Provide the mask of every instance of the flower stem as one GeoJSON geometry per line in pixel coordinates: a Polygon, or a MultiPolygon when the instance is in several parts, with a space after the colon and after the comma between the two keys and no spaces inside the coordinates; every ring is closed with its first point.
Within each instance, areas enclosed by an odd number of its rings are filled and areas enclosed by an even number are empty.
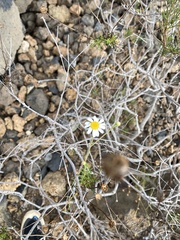
{"type": "Polygon", "coordinates": [[[91,148],[94,144],[93,143],[94,138],[92,136],[90,143],[86,154],[84,158],[84,164],[86,162],[88,157],[90,153],[91,148]]]}

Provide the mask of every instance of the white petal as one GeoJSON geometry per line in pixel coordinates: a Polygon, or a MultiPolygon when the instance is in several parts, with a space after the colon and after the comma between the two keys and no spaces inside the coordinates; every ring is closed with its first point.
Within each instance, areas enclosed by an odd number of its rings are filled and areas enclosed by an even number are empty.
{"type": "Polygon", "coordinates": [[[103,129],[107,128],[106,127],[106,125],[104,124],[100,124],[100,128],[103,129]]]}
{"type": "Polygon", "coordinates": [[[100,133],[104,133],[104,130],[100,128],[98,129],[100,133]]]}
{"type": "Polygon", "coordinates": [[[93,118],[93,121],[98,122],[99,122],[99,120],[95,115],[93,118]]]}
{"type": "Polygon", "coordinates": [[[88,128],[90,126],[90,122],[86,122],[84,126],[84,128],[88,128]]]}
{"type": "Polygon", "coordinates": [[[103,124],[104,123],[104,119],[101,119],[100,118],[99,123],[103,124]]]}
{"type": "Polygon", "coordinates": [[[91,121],[92,123],[93,119],[89,117],[87,119],[90,123],[91,121]]]}
{"type": "Polygon", "coordinates": [[[97,130],[93,130],[92,134],[94,138],[95,137],[99,137],[99,131],[97,130]]]}
{"type": "Polygon", "coordinates": [[[89,134],[93,131],[92,130],[90,127],[87,132],[87,134],[89,134]]]}

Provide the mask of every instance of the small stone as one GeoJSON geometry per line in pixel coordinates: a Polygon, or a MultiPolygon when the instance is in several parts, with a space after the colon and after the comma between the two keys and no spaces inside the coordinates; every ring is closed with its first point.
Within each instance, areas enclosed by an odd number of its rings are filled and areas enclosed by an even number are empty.
{"type": "Polygon", "coordinates": [[[31,85],[31,83],[34,87],[38,87],[38,83],[37,79],[35,79],[32,75],[28,74],[27,74],[24,79],[25,86],[26,85],[31,85]]]}
{"type": "Polygon", "coordinates": [[[27,53],[29,58],[32,63],[33,63],[37,62],[36,51],[36,49],[31,47],[30,46],[28,53],[27,53]]]}
{"type": "Polygon", "coordinates": [[[48,29],[45,27],[39,27],[37,28],[36,28],[34,32],[34,36],[41,40],[46,40],[49,34],[48,29]]]}
{"type": "Polygon", "coordinates": [[[94,17],[88,14],[86,14],[81,18],[83,19],[81,19],[83,23],[87,26],[89,26],[93,27],[94,25],[94,17]]]}
{"type": "Polygon", "coordinates": [[[57,56],[60,56],[61,53],[65,58],[69,52],[69,50],[65,47],[60,45],[57,47],[56,45],[53,49],[53,54],[57,56]]]}
{"type": "Polygon", "coordinates": [[[55,105],[55,106],[59,106],[60,100],[61,100],[59,96],[58,95],[54,95],[51,97],[51,101],[56,104],[55,105]]]}
{"type": "Polygon", "coordinates": [[[57,109],[56,108],[55,104],[51,102],[49,108],[49,112],[53,112],[57,109]]]}
{"type": "Polygon", "coordinates": [[[70,8],[70,12],[75,15],[80,16],[81,13],[83,13],[83,8],[78,4],[73,4],[70,8]]]}
{"type": "Polygon", "coordinates": [[[63,68],[59,68],[58,71],[58,75],[56,83],[58,89],[61,93],[63,91],[65,87],[66,81],[69,81],[69,77],[68,77],[66,72],[63,68]]]}
{"type": "MultiPolygon", "coordinates": [[[[8,90],[6,86],[3,86],[0,90],[0,104],[6,106],[7,106],[13,103],[15,100],[12,95],[11,95],[9,90],[8,90]]],[[[16,88],[16,85],[12,84],[14,93],[16,96],[18,92],[17,86],[16,88]]]]}
{"type": "Polygon", "coordinates": [[[54,44],[54,43],[49,40],[45,43],[43,43],[43,48],[48,49],[46,50],[51,50],[53,48],[54,44]]]}
{"type": "MultiPolygon", "coordinates": [[[[11,118],[9,117],[7,117],[3,120],[5,120],[5,124],[7,129],[12,130],[13,130],[13,123],[11,118]]],[[[1,129],[1,125],[0,127],[1,129]]]]}
{"type": "Polygon", "coordinates": [[[93,12],[94,11],[100,6],[101,2],[100,0],[90,0],[92,1],[88,1],[87,5],[86,3],[86,9],[88,10],[85,10],[89,13],[93,12]]]}
{"type": "Polygon", "coordinates": [[[22,53],[18,55],[18,61],[22,63],[29,61],[30,61],[30,59],[28,55],[26,54],[28,53],[22,53]]]}
{"type": "Polygon", "coordinates": [[[15,147],[15,144],[12,140],[11,142],[3,143],[0,145],[0,149],[1,153],[2,153],[7,156],[15,147]]]}
{"type": "Polygon", "coordinates": [[[60,22],[64,23],[68,22],[70,18],[70,14],[69,10],[65,5],[57,6],[50,5],[49,8],[49,14],[54,18],[58,19],[60,22]]]}
{"type": "Polygon", "coordinates": [[[68,101],[73,102],[76,98],[77,93],[76,90],[69,88],[68,88],[66,92],[65,96],[68,101]]]}
{"type": "Polygon", "coordinates": [[[27,105],[28,105],[34,110],[39,113],[43,115],[46,114],[47,111],[49,106],[49,101],[47,97],[43,91],[42,89],[36,89],[31,92],[31,93],[27,95],[26,100],[27,105]]]}
{"type": "Polygon", "coordinates": [[[12,119],[14,127],[14,131],[15,130],[18,132],[22,132],[24,128],[24,126],[26,123],[26,122],[23,118],[18,116],[18,114],[14,114],[16,115],[13,115],[12,119]]]}
{"type": "Polygon", "coordinates": [[[18,97],[23,103],[25,101],[26,91],[26,87],[24,86],[22,86],[19,91],[18,96],[18,97]]]}
{"type": "Polygon", "coordinates": [[[52,76],[52,74],[58,70],[59,66],[59,64],[51,64],[53,65],[48,65],[50,66],[46,68],[44,72],[45,72],[45,73],[48,77],[52,76]]]}
{"type": "Polygon", "coordinates": [[[51,55],[49,50],[44,49],[43,51],[43,55],[46,57],[49,57],[51,55]]]}
{"type": "Polygon", "coordinates": [[[49,161],[47,166],[49,169],[50,170],[53,172],[60,170],[60,169],[64,164],[62,160],[62,159],[61,155],[57,152],[56,152],[52,154],[52,157],[49,161]]]}
{"type": "Polygon", "coordinates": [[[10,106],[6,106],[8,107],[5,107],[5,112],[6,110],[7,115],[12,115],[17,113],[16,108],[10,106]]]}
{"type": "Polygon", "coordinates": [[[29,48],[30,45],[28,41],[24,40],[23,41],[21,45],[19,51],[18,49],[18,53],[24,53],[28,52],[29,48]]]}
{"type": "Polygon", "coordinates": [[[20,181],[19,183],[19,178],[15,172],[11,172],[13,173],[9,173],[1,180],[0,189],[2,191],[10,191],[14,192],[17,188],[17,187],[21,185],[20,181]]]}
{"type": "Polygon", "coordinates": [[[26,35],[25,38],[27,40],[31,47],[33,47],[37,46],[37,42],[32,36],[28,35],[26,35]]]}
{"type": "Polygon", "coordinates": [[[49,193],[52,196],[56,196],[61,197],[65,194],[66,190],[66,180],[64,176],[62,175],[60,171],[55,171],[57,172],[50,172],[46,175],[42,181],[42,186],[45,192],[49,193]]]}
{"type": "Polygon", "coordinates": [[[6,127],[4,122],[3,119],[0,118],[0,139],[3,137],[6,131],[6,127]]]}
{"type": "Polygon", "coordinates": [[[47,0],[47,3],[50,5],[56,5],[58,0],[47,0]]]}

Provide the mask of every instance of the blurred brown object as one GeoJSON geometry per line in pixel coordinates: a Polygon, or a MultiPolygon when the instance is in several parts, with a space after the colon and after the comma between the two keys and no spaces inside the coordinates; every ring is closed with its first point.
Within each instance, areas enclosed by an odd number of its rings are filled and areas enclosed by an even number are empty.
{"type": "Polygon", "coordinates": [[[107,176],[108,177],[113,180],[118,181],[122,180],[127,174],[129,169],[129,162],[127,158],[119,153],[107,153],[102,156],[102,168],[105,173],[107,176]]]}

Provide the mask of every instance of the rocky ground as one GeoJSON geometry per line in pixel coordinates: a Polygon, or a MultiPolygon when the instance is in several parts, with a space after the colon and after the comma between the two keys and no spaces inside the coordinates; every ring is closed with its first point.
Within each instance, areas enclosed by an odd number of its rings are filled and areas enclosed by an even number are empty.
{"type": "MultiPolygon", "coordinates": [[[[17,27],[12,35],[14,62],[9,56],[9,42],[4,41],[1,59],[7,59],[1,64],[0,101],[0,160],[1,226],[6,226],[13,239],[18,239],[22,217],[30,209],[39,209],[47,223],[43,230],[48,239],[109,239],[139,239],[143,240],[162,239],[180,239],[180,197],[179,192],[180,158],[179,154],[180,146],[179,126],[180,122],[179,90],[180,74],[179,54],[163,53],[161,38],[161,13],[164,6],[162,1],[108,1],[92,0],[88,1],[60,0],[43,0],[15,1],[18,7],[9,0],[0,4],[1,11],[6,13],[12,10],[12,21],[14,12],[20,16],[11,31],[17,27]],[[107,178],[101,167],[102,153],[107,152],[119,152],[127,157],[130,163],[129,173],[123,181],[117,183],[107,178]],[[87,158],[87,168],[85,172],[83,163],[92,140],[91,136],[86,134],[84,124],[88,116],[96,116],[104,119],[106,126],[106,134],[95,142],[87,158]],[[111,127],[117,122],[121,122],[120,126],[111,127]],[[16,31],[20,25],[20,32],[16,31]]],[[[8,32],[1,30],[1,39],[8,32]]],[[[3,21],[11,26],[11,22],[3,21]]]]}

